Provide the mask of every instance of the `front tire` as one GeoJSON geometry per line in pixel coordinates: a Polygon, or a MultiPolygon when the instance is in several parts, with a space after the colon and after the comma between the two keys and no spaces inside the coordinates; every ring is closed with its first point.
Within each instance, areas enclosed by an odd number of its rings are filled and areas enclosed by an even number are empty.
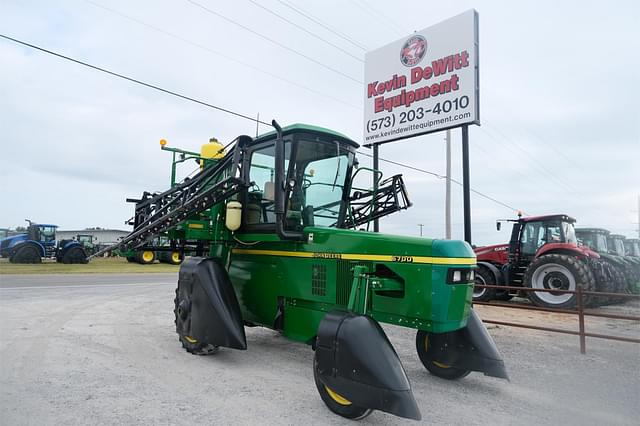
{"type": "Polygon", "coordinates": [[[438,377],[448,380],[457,380],[467,376],[470,372],[470,370],[459,369],[434,360],[429,351],[429,337],[431,333],[420,330],[419,329],[416,335],[416,347],[419,358],[426,369],[432,374],[438,377]]]}
{"type": "MultiPolygon", "coordinates": [[[[587,265],[573,256],[560,254],[548,254],[535,259],[528,267],[524,275],[524,285],[533,289],[568,290],[575,291],[579,287],[585,291],[592,291],[595,287],[595,280],[587,265]]],[[[546,292],[529,292],[528,297],[535,305],[542,307],[563,309],[575,307],[577,300],[577,294],[546,292]]],[[[588,298],[583,296],[584,303],[586,307],[588,298]]]]}
{"type": "Polygon", "coordinates": [[[325,385],[318,379],[317,364],[316,358],[314,354],[313,368],[315,384],[322,400],[330,411],[343,417],[353,420],[361,420],[368,416],[374,410],[367,408],[355,405],[350,401],[337,393],[325,385]]]}
{"type": "MultiPolygon", "coordinates": [[[[483,267],[479,267],[475,272],[475,284],[484,285],[497,285],[495,278],[492,273],[483,267]]],[[[473,301],[489,301],[495,298],[496,293],[496,289],[492,288],[479,288],[474,286],[473,295],[473,301]]]]}
{"type": "Polygon", "coordinates": [[[82,248],[78,247],[72,247],[63,255],[62,259],[62,263],[67,264],[84,264],[88,263],[86,254],[82,248]]]}
{"type": "Polygon", "coordinates": [[[150,250],[142,250],[137,253],[136,258],[139,264],[144,264],[142,265],[151,264],[156,260],[156,254],[154,251],[150,250]]]}
{"type": "Polygon", "coordinates": [[[174,310],[176,330],[183,348],[188,352],[195,355],[209,355],[215,353],[219,350],[219,347],[205,342],[200,342],[194,337],[184,333],[184,330],[188,330],[191,322],[191,301],[189,295],[181,294],[177,287],[174,302],[174,310]]]}

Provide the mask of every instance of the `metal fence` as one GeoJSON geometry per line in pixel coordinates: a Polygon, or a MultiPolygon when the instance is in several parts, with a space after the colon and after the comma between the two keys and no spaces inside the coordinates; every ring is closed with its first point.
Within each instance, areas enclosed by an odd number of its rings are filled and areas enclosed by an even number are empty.
{"type": "Polygon", "coordinates": [[[489,285],[476,285],[477,288],[491,288],[495,289],[522,292],[547,292],[577,295],[575,309],[549,308],[519,304],[492,302],[482,302],[474,301],[474,305],[481,305],[515,309],[519,309],[576,315],[578,316],[578,330],[548,327],[487,319],[482,319],[485,323],[523,328],[574,335],[579,336],[581,354],[586,354],[586,337],[589,337],[635,343],[640,343],[640,339],[616,335],[593,333],[586,332],[584,318],[588,316],[633,321],[640,321],[640,316],[615,314],[595,311],[591,309],[586,309],[586,298],[615,298],[640,299],[640,295],[634,294],[583,291],[579,286],[576,291],[549,289],[536,289],[525,287],[489,285]]]}

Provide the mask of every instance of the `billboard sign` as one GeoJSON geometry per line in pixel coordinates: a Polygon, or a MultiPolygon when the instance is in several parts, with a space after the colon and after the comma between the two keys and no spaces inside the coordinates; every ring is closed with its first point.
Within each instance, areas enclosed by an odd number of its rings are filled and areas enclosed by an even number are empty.
{"type": "Polygon", "coordinates": [[[470,10],[447,20],[389,44],[365,55],[364,145],[372,145],[407,138],[467,124],[479,124],[478,13],[474,10],[470,10]]]}

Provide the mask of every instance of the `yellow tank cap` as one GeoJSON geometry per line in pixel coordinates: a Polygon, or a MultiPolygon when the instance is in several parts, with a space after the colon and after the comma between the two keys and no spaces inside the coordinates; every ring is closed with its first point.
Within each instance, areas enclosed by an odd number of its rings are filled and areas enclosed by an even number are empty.
{"type": "Polygon", "coordinates": [[[214,138],[211,138],[209,143],[202,145],[200,154],[202,158],[211,159],[219,159],[224,157],[224,151],[223,148],[225,147],[214,138]]]}

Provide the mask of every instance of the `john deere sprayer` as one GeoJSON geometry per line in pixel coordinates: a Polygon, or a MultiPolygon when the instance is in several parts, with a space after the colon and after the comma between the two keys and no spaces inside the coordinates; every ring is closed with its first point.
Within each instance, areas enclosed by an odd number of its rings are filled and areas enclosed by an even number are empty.
{"type": "Polygon", "coordinates": [[[507,379],[504,363],[493,341],[471,306],[476,260],[472,248],[466,242],[394,236],[357,230],[372,220],[410,206],[401,175],[383,181],[378,171],[358,167],[355,156],[358,145],[344,135],[319,127],[296,125],[281,128],[273,121],[275,131],[259,137],[239,136],[221,158],[205,160],[201,172],[164,192],[150,195],[136,204],[135,230],[119,244],[125,249],[141,247],[155,236],[195,219],[206,222],[207,236],[199,240],[208,256],[186,258],[181,265],[175,299],[175,325],[180,342],[187,351],[197,355],[214,354],[220,347],[247,350],[245,327],[261,326],[276,330],[288,338],[309,345],[315,352],[312,370],[320,397],[331,411],[347,418],[361,419],[375,409],[412,419],[421,419],[407,376],[397,355],[379,323],[385,323],[415,329],[417,353],[428,372],[446,379],[458,379],[474,371],[507,379]],[[373,173],[379,181],[376,190],[353,186],[355,175],[373,173]]]}

